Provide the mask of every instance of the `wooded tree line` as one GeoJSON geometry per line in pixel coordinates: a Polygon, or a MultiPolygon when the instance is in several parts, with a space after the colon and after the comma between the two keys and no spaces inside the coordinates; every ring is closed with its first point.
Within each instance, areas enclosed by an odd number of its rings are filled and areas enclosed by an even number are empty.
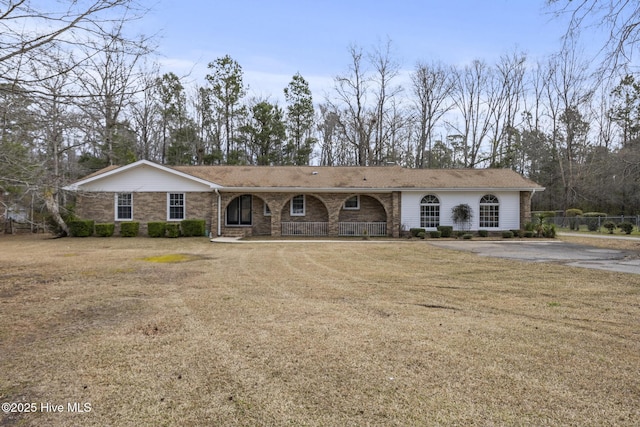
{"type": "Polygon", "coordinates": [[[350,61],[345,72],[334,77],[332,90],[320,99],[312,95],[308,82],[298,72],[283,90],[284,103],[249,96],[241,64],[228,55],[210,61],[204,81],[190,83],[173,73],[161,73],[154,64],[153,40],[129,33],[136,19],[145,13],[131,0],[68,2],[68,7],[54,12],[35,11],[28,1],[1,1],[0,72],[0,181],[6,199],[31,194],[46,202],[54,215],[64,199],[62,185],[103,167],[147,159],[164,164],[349,165],[383,166],[392,164],[415,168],[458,168],[505,167],[514,169],[547,188],[534,198],[534,209],[557,210],[576,208],[619,214],[640,214],[640,84],[638,75],[617,66],[615,73],[593,75],[594,70],[573,43],[567,43],[557,55],[534,61],[518,50],[506,53],[493,62],[479,58],[459,67],[425,59],[406,71],[394,56],[391,40],[366,50],[354,44],[348,48],[350,61]],[[47,30],[24,31],[24,15],[29,17],[28,23],[47,30]]]}

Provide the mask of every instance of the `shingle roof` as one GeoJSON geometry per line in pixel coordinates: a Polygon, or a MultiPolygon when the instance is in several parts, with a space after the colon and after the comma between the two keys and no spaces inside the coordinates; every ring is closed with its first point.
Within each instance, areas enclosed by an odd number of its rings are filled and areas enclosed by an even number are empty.
{"type": "Polygon", "coordinates": [[[386,189],[480,189],[486,188],[520,190],[543,190],[543,187],[509,169],[409,169],[396,166],[382,167],[350,167],[346,166],[334,167],[292,166],[176,166],[170,168],[229,188],[274,188],[329,189],[333,188],[386,189]]]}

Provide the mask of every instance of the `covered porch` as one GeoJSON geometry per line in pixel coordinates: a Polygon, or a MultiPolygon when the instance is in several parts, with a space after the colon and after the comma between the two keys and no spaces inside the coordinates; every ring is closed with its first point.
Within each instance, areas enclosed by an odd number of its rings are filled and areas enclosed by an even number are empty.
{"type": "Polygon", "coordinates": [[[380,194],[305,193],[301,194],[273,193],[254,194],[225,194],[221,195],[219,232],[220,236],[307,236],[311,237],[334,236],[393,236],[397,237],[400,226],[394,212],[393,200],[399,198],[390,193],[380,194]]]}

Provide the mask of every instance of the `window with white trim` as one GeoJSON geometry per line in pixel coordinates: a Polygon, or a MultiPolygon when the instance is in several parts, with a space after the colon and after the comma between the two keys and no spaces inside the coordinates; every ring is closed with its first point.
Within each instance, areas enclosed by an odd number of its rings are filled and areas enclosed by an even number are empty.
{"type": "Polygon", "coordinates": [[[497,197],[493,195],[489,194],[482,197],[480,201],[479,208],[479,228],[495,228],[499,227],[499,201],[497,197]]]}
{"type": "Polygon", "coordinates": [[[168,220],[181,220],[185,219],[185,197],[184,193],[168,193],[168,220]]]}
{"type": "Polygon", "coordinates": [[[133,220],[133,204],[132,193],[116,193],[116,220],[133,220]]]}
{"type": "Polygon", "coordinates": [[[345,200],[343,209],[348,210],[359,210],[360,208],[360,196],[356,195],[345,200]]]}
{"type": "Polygon", "coordinates": [[[420,205],[420,227],[429,228],[434,228],[440,226],[440,202],[437,196],[433,195],[427,195],[422,198],[420,205]]]}
{"type": "Polygon", "coordinates": [[[290,216],[305,216],[305,195],[297,195],[292,198],[290,204],[290,216]]]}
{"type": "Polygon", "coordinates": [[[264,202],[264,212],[263,210],[264,216],[272,216],[270,208],[266,202],[264,202]]]}

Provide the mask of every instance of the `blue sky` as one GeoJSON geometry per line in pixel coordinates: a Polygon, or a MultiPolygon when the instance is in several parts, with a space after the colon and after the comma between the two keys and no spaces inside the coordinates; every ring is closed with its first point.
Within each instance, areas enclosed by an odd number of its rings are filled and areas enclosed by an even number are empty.
{"type": "Polygon", "coordinates": [[[503,54],[517,49],[526,52],[532,60],[558,51],[566,24],[564,20],[554,18],[545,7],[545,0],[396,0],[392,1],[332,0],[230,0],[222,1],[200,0],[158,0],[152,12],[144,18],[141,29],[147,33],[159,32],[162,72],[172,71],[179,75],[191,72],[191,79],[198,84],[203,85],[207,63],[228,54],[243,67],[245,84],[250,85],[250,94],[276,100],[281,98],[281,92],[297,71],[309,81],[315,99],[320,100],[336,75],[346,73],[350,62],[349,45],[358,45],[368,52],[390,38],[394,57],[404,70],[412,70],[417,61],[431,62],[435,60],[452,65],[463,65],[474,59],[483,59],[491,63],[503,54]]]}

